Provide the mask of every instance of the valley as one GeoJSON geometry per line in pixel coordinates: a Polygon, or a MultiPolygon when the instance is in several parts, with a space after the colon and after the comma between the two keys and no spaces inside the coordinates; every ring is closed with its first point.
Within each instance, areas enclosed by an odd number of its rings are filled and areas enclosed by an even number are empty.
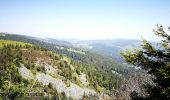
{"type": "MultiPolygon", "coordinates": [[[[33,92],[41,93],[43,96],[43,98],[58,98],[60,99],[65,98],[80,99],[84,98],[102,99],[117,98],[121,97],[128,98],[130,93],[129,90],[134,90],[139,92],[143,92],[140,87],[142,81],[143,82],[149,81],[149,77],[145,80],[136,80],[142,78],[144,73],[142,70],[133,68],[134,67],[129,67],[125,64],[123,64],[123,60],[119,62],[116,58],[106,55],[110,53],[106,47],[103,51],[100,49],[103,45],[98,44],[99,48],[96,48],[93,44],[93,50],[89,49],[83,49],[72,43],[66,42],[63,45],[62,42],[53,43],[39,39],[39,38],[20,35],[7,34],[1,33],[0,39],[1,49],[1,57],[5,56],[10,57],[5,60],[1,60],[1,64],[4,64],[3,66],[6,66],[7,69],[11,70],[11,75],[13,75],[13,71],[10,67],[12,63],[19,78],[21,76],[19,84],[17,80],[12,81],[7,78],[7,80],[3,80],[0,82],[10,82],[10,84],[13,84],[12,87],[17,87],[22,81],[24,91],[23,92],[28,94],[20,96],[20,93],[8,95],[9,90],[5,88],[1,88],[1,91],[5,91],[7,97],[13,96],[25,98],[27,97],[32,98],[27,95],[33,92]],[[39,83],[38,87],[27,90],[29,84],[31,87],[39,83]],[[23,83],[23,81],[27,81],[27,83],[23,83]],[[134,84],[137,87],[133,87],[134,84]],[[121,90],[124,88],[124,91],[121,90]],[[134,83],[131,81],[135,81],[134,83]]],[[[115,49],[114,53],[120,54],[121,50],[116,51],[115,49]]],[[[54,41],[59,41],[58,39],[54,41]]],[[[110,50],[114,48],[113,46],[110,50]]],[[[1,95],[3,97],[6,95],[1,95]]]]}
{"type": "Polygon", "coordinates": [[[0,100],[170,100],[170,20],[170,0],[0,0],[0,83],[0,100]]]}

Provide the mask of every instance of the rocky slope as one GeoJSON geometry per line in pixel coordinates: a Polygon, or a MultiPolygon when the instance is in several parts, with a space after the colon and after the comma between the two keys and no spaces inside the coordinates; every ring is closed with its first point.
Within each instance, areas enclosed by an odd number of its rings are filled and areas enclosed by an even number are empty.
{"type": "MultiPolygon", "coordinates": [[[[48,74],[40,73],[36,73],[36,75],[32,75],[34,74],[22,64],[21,63],[21,67],[19,67],[19,72],[23,78],[31,80],[32,79],[41,83],[44,85],[47,85],[52,84],[53,88],[54,88],[60,93],[64,92],[65,93],[67,97],[71,97],[77,100],[80,99],[85,95],[89,95],[98,96],[97,92],[95,92],[95,90],[87,88],[88,87],[81,87],[74,83],[70,82],[69,85],[69,86],[59,78],[55,78],[50,75],[49,76],[50,72],[52,71],[56,72],[56,71],[53,67],[49,65],[42,66],[40,67],[45,67],[45,70],[48,74]]],[[[86,75],[83,73],[82,72],[80,78],[83,85],[87,85],[87,83],[88,83],[86,78],[84,76],[86,75]]]]}
{"type": "MultiPolygon", "coordinates": [[[[0,57],[1,55],[0,62],[0,68],[2,73],[0,73],[0,91],[3,91],[4,95],[0,95],[0,98],[11,99],[21,98],[24,99],[28,98],[30,99],[34,98],[38,99],[43,98],[41,99],[47,98],[52,99],[57,98],[62,100],[66,99],[70,99],[70,98],[75,100],[84,99],[99,99],[108,98],[108,97],[105,93],[106,88],[101,85],[94,80],[98,80],[96,73],[103,77],[102,73],[98,73],[97,69],[91,67],[91,69],[80,64],[65,56],[52,52],[40,47],[25,43],[21,42],[12,41],[8,41],[2,40],[4,41],[0,41],[1,48],[0,49],[0,57]],[[30,97],[30,93],[40,93],[41,95],[40,97],[34,96],[30,97]]],[[[103,82],[102,79],[101,82],[103,82]]]]}

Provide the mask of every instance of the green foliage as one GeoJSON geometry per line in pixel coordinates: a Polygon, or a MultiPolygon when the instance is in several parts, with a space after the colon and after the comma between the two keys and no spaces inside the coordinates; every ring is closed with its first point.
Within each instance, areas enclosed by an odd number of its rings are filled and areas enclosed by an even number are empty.
{"type": "Polygon", "coordinates": [[[97,69],[104,72],[101,73],[105,73],[110,74],[107,76],[111,76],[112,75],[111,70],[112,68],[123,69],[125,68],[120,64],[115,61],[116,60],[110,57],[103,56],[99,54],[97,54],[93,52],[82,51],[82,50],[72,47],[71,45],[69,46],[64,45],[64,46],[57,45],[53,43],[49,43],[37,40],[34,38],[20,35],[6,34],[4,35],[6,36],[0,36],[0,39],[8,40],[12,40],[24,42],[33,44],[37,46],[41,46],[41,50],[47,50],[47,49],[54,52],[61,54],[63,54],[58,57],[60,58],[59,59],[64,57],[62,55],[66,55],[68,57],[72,58],[72,59],[81,63],[83,63],[83,65],[86,65],[91,67],[95,67],[99,68],[97,69]]]}
{"type": "MultiPolygon", "coordinates": [[[[40,92],[46,88],[46,87],[43,87],[43,85],[38,83],[34,81],[27,80],[23,78],[22,77],[19,73],[18,71],[18,67],[20,67],[20,64],[23,63],[27,66],[26,67],[30,69],[31,70],[44,72],[46,70],[42,68],[44,67],[36,66],[35,65],[33,61],[29,61],[24,59],[22,50],[24,49],[24,50],[28,49],[28,45],[26,48],[25,46],[21,47],[16,45],[14,46],[10,44],[4,44],[3,48],[0,49],[0,86],[0,90],[1,94],[0,95],[0,99],[10,99],[12,100],[17,98],[18,99],[32,99],[32,97],[30,95],[31,92],[39,93],[41,94],[41,96],[33,96],[39,98],[46,98],[46,97],[50,99],[57,97],[59,94],[57,94],[56,90],[49,86],[48,88],[47,86],[48,91],[48,95],[47,97],[44,93],[40,93],[40,92]]],[[[38,48],[29,47],[29,49],[36,49],[38,48]]],[[[36,95],[35,93],[34,95],[36,95]]]]}
{"type": "Polygon", "coordinates": [[[96,89],[98,93],[102,93],[102,88],[99,86],[98,85],[96,89]]]}
{"type": "Polygon", "coordinates": [[[79,76],[80,74],[80,70],[76,69],[76,72],[79,76]]]}
{"type": "Polygon", "coordinates": [[[46,73],[45,68],[41,66],[37,65],[33,62],[29,60],[25,60],[24,62],[23,60],[23,63],[27,69],[32,70],[30,71],[34,74],[36,74],[36,72],[39,72],[46,73]]]}
{"type": "MultiPolygon", "coordinates": [[[[46,73],[44,67],[37,66],[34,61],[36,60],[35,54],[36,55],[38,55],[38,52],[43,51],[47,51],[45,57],[46,58],[53,59],[47,63],[53,65],[54,65],[59,69],[62,71],[58,73],[62,76],[64,76],[66,82],[68,80],[82,87],[83,87],[83,85],[77,77],[81,74],[81,72],[86,74],[89,82],[89,86],[88,87],[92,88],[99,92],[103,92],[103,88],[110,91],[111,90],[115,87],[117,83],[112,79],[117,75],[115,75],[110,71],[113,69],[118,69],[120,70],[124,68],[119,64],[115,62],[113,58],[106,57],[90,52],[80,50],[73,47],[71,47],[63,46],[64,49],[59,49],[56,47],[57,45],[44,42],[37,40],[33,38],[29,38],[25,36],[6,34],[6,35],[2,37],[0,35],[0,39],[8,40],[12,40],[34,44],[34,45],[25,44],[25,46],[15,45],[17,46],[11,45],[9,46],[12,48],[7,48],[2,52],[7,53],[11,56],[15,56],[15,59],[11,59],[11,57],[5,58],[7,57],[2,57],[7,66],[11,66],[9,62],[11,62],[14,60],[16,62],[15,66],[19,67],[20,63],[22,63],[35,74],[35,73],[40,72],[46,73]],[[13,50],[14,53],[8,52],[6,52],[6,49],[13,50]],[[76,73],[76,77],[72,75],[76,73]],[[75,67],[73,68],[73,70],[71,66],[75,67]],[[46,50],[51,50],[49,51],[46,50]],[[27,55],[25,54],[28,53],[27,55]]],[[[4,65],[1,67],[5,67],[4,65]]]]}
{"type": "Polygon", "coordinates": [[[62,92],[61,95],[61,100],[67,100],[67,98],[65,92],[62,92]]]}
{"type": "Polygon", "coordinates": [[[0,66],[1,66],[0,69],[1,70],[0,77],[0,90],[3,91],[4,95],[2,95],[2,97],[6,96],[6,97],[11,99],[16,98],[24,97],[22,93],[20,92],[24,92],[27,90],[23,87],[28,84],[27,83],[20,75],[17,68],[18,67],[21,56],[20,51],[16,50],[16,51],[11,49],[14,48],[9,45],[7,45],[3,47],[0,51],[0,63],[1,61],[0,66]]]}
{"type": "Polygon", "coordinates": [[[139,66],[143,69],[147,70],[149,74],[153,75],[155,77],[152,81],[156,84],[154,85],[145,85],[146,91],[147,89],[148,96],[144,97],[140,97],[138,94],[134,93],[132,93],[132,99],[137,100],[141,99],[152,100],[169,100],[170,98],[170,44],[170,37],[164,30],[162,26],[157,26],[157,30],[154,30],[155,34],[159,36],[163,39],[160,44],[157,45],[160,47],[155,47],[145,40],[143,40],[142,49],[140,50],[136,50],[129,52],[130,51],[126,52],[122,53],[122,54],[127,62],[136,66],[139,66]]]}
{"type": "Polygon", "coordinates": [[[6,45],[11,45],[11,47],[14,47],[12,48],[17,47],[31,47],[32,45],[28,43],[21,42],[8,40],[0,40],[0,48],[4,47],[6,45]]]}
{"type": "Polygon", "coordinates": [[[51,88],[53,87],[51,83],[49,83],[48,87],[51,88]]]}

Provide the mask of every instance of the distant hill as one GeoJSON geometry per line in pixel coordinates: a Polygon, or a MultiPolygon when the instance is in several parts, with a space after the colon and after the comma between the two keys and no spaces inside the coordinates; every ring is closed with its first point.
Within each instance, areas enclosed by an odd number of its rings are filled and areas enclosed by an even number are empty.
{"type": "MultiPolygon", "coordinates": [[[[47,38],[39,38],[27,36],[21,35],[9,34],[5,34],[1,33],[0,39],[14,40],[24,42],[28,42],[36,45],[40,45],[51,50],[57,51],[57,52],[71,56],[70,53],[71,52],[75,54],[73,55],[78,55],[75,53],[82,52],[91,52],[96,53],[103,56],[107,57],[112,57],[114,58],[121,63],[123,62],[123,60],[120,54],[120,52],[121,52],[126,49],[137,48],[140,46],[141,42],[140,40],[123,39],[107,40],[91,40],[83,41],[74,39],[66,40],[59,40],[47,38]],[[6,36],[3,36],[4,35],[6,36]]],[[[76,56],[74,57],[76,60],[80,60],[80,56],[76,56]]]]}
{"type": "MultiPolygon", "coordinates": [[[[63,45],[63,43],[61,41],[56,43],[50,43],[46,41],[42,40],[39,38],[27,36],[22,35],[10,34],[5,34],[1,33],[0,39],[7,40],[11,40],[23,42],[30,43],[35,45],[40,46],[47,49],[55,52],[66,56],[71,58],[76,61],[80,62],[88,66],[93,66],[97,68],[104,73],[109,77],[113,74],[112,73],[111,69],[120,69],[118,70],[124,69],[124,66],[120,63],[116,62],[114,58],[109,56],[99,54],[93,51],[90,51],[84,50],[81,48],[74,47],[67,42],[64,42],[64,44],[68,43],[68,45],[63,45]],[[58,43],[62,43],[61,44],[58,45],[58,43]]],[[[58,40],[51,40],[54,41],[60,41],[58,40]]]]}
{"type": "Polygon", "coordinates": [[[71,43],[66,41],[60,40],[49,38],[37,38],[37,40],[48,43],[57,45],[62,46],[72,46],[72,44],[71,43]]]}
{"type": "Polygon", "coordinates": [[[138,48],[140,46],[141,42],[140,40],[123,39],[122,39],[117,39],[113,40],[97,40],[83,41],[71,42],[73,46],[80,48],[84,48],[86,50],[93,51],[100,54],[110,56],[116,59],[117,61],[122,62],[123,60],[120,54],[120,52],[121,52],[126,49],[138,48]]]}

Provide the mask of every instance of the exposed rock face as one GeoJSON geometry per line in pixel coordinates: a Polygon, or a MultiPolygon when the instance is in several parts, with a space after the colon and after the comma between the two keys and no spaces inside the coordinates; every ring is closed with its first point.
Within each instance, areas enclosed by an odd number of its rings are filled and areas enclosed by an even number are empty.
{"type": "Polygon", "coordinates": [[[45,62],[41,62],[41,60],[39,58],[36,63],[36,65],[38,65],[45,68],[45,71],[50,74],[57,74],[58,73],[57,69],[50,65],[45,62]]]}
{"type": "Polygon", "coordinates": [[[83,85],[88,86],[89,83],[87,79],[86,78],[86,74],[82,73],[79,75],[79,78],[83,85]]]}
{"type": "Polygon", "coordinates": [[[34,76],[31,71],[26,68],[23,64],[20,64],[21,66],[18,70],[22,77],[26,79],[34,79],[34,76]]]}
{"type": "MultiPolygon", "coordinates": [[[[63,92],[65,93],[67,97],[72,97],[74,99],[78,100],[82,98],[84,94],[85,95],[98,96],[98,94],[93,90],[85,87],[81,87],[75,84],[70,82],[70,86],[68,87],[61,79],[57,78],[55,78],[47,74],[41,73],[36,73],[35,77],[30,70],[26,68],[22,63],[20,69],[19,67],[19,72],[22,76],[23,77],[27,79],[32,79],[36,80],[44,85],[49,85],[49,83],[51,83],[54,89],[55,88],[59,93],[63,92]]],[[[88,84],[88,82],[86,78],[86,75],[82,73],[81,72],[80,79],[83,84],[88,84]]]]}
{"type": "Polygon", "coordinates": [[[95,95],[96,93],[95,91],[87,88],[82,88],[79,86],[75,84],[71,83],[70,82],[70,86],[68,88],[66,85],[62,80],[53,78],[52,76],[42,73],[40,73],[36,75],[36,79],[44,85],[48,85],[50,82],[56,90],[61,93],[61,92],[65,92],[66,96],[69,97],[73,97],[75,99],[80,99],[82,98],[84,94],[89,95],[95,95]]]}

